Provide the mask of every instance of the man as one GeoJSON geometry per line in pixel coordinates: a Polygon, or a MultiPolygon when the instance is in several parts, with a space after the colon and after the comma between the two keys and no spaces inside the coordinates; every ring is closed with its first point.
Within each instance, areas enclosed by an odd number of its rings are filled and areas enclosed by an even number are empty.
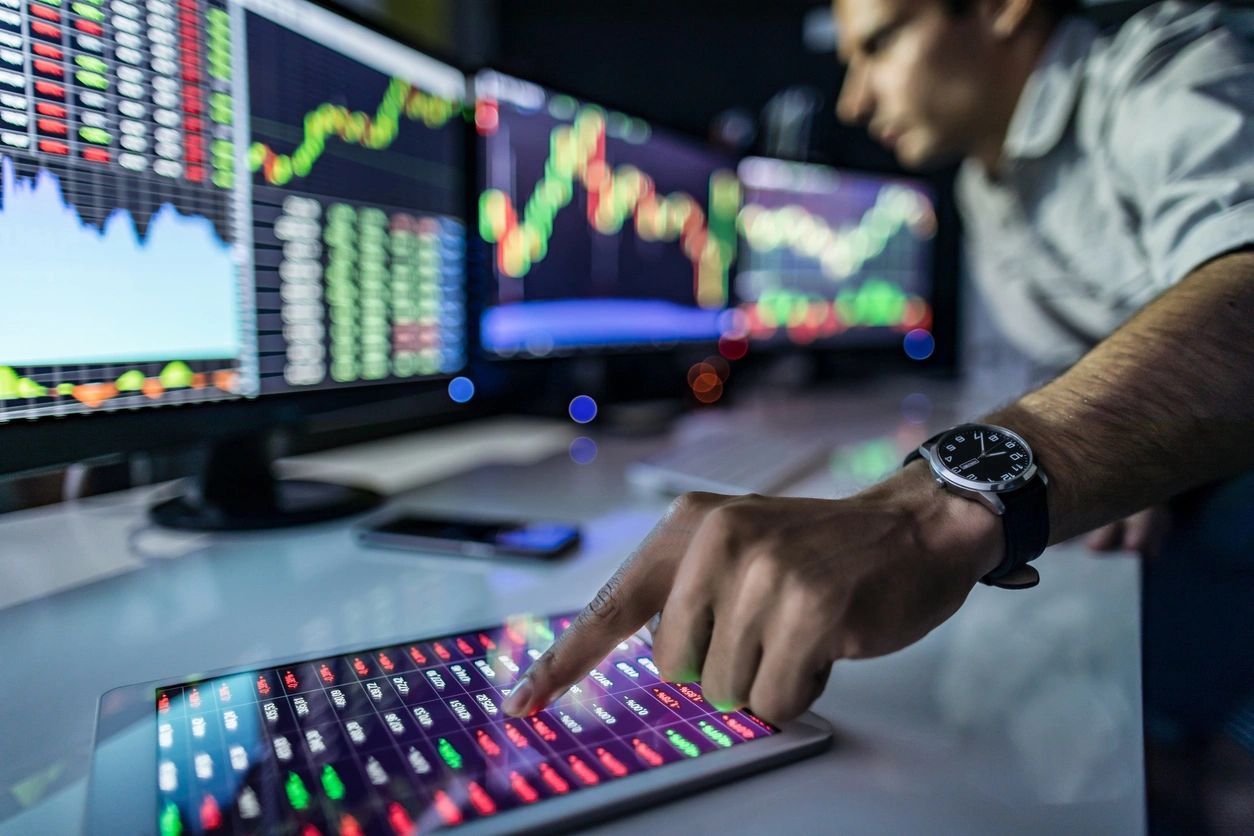
{"type": "MultiPolygon", "coordinates": [[[[1049,479],[1036,522],[1055,544],[1202,485],[1254,468],[1254,56],[1223,27],[1219,11],[1166,5],[1141,13],[1109,40],[1041,0],[835,0],[841,55],[849,66],[837,113],[862,123],[909,168],[965,159],[958,189],[972,235],[970,251],[981,290],[1010,337],[1025,349],[1069,368],[1050,383],[984,420],[1020,435],[1049,479]]],[[[1007,586],[1030,582],[1034,570],[1023,562],[1006,521],[979,502],[939,487],[926,461],[914,461],[884,483],[844,500],[683,495],[556,643],[531,668],[505,704],[513,715],[537,710],[582,676],[628,634],[661,612],[654,634],[655,661],[668,680],[701,679],[706,698],[720,710],[748,706],[769,720],[784,722],[803,712],[823,689],[834,661],[888,654],[921,638],[957,610],[979,578],[1007,586]]]]}

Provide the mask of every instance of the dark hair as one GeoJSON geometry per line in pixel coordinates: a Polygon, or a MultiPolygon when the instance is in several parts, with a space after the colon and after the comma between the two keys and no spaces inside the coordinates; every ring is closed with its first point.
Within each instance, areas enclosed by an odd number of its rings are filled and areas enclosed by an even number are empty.
{"type": "MultiPolygon", "coordinates": [[[[1082,6],[1080,0],[1034,0],[1034,7],[1052,20],[1058,20],[1068,15],[1080,12],[1082,6]]],[[[942,4],[951,15],[957,17],[963,16],[969,12],[974,0],[942,0],[942,4]]]]}

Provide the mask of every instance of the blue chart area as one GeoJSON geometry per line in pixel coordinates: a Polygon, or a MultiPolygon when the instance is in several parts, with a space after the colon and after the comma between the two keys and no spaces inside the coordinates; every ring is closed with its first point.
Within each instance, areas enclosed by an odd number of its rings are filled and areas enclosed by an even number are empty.
{"type": "Polygon", "coordinates": [[[85,222],[77,208],[66,199],[59,176],[43,168],[31,177],[19,176],[11,158],[0,159],[0,365],[30,366],[236,358],[240,349],[239,299],[230,248],[207,217],[183,214],[170,203],[160,205],[141,233],[130,211],[116,207],[98,226],[85,222]]]}

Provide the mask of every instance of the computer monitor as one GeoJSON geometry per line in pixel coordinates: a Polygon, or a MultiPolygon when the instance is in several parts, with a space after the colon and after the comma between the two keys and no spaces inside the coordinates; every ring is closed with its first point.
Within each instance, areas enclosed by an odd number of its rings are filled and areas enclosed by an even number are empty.
{"type": "Polygon", "coordinates": [[[937,231],[935,201],[931,190],[921,181],[752,156],[741,161],[738,171],[745,195],[738,219],[741,247],[734,283],[740,329],[760,345],[809,345],[838,348],[904,347],[918,359],[930,351],[933,292],[933,241],[937,231]]]}
{"type": "Polygon", "coordinates": [[[445,379],[467,363],[464,265],[466,80],[464,74],[357,22],[306,0],[150,0],[146,4],[4,0],[0,4],[0,345],[0,435],[16,442],[0,460],[0,474],[104,452],[267,429],[316,409],[340,407],[402,389],[400,384],[445,379]]]}
{"type": "Polygon", "coordinates": [[[481,137],[479,234],[489,247],[493,286],[481,320],[480,334],[485,351],[500,356],[537,356],[618,349],[647,349],[718,338],[729,301],[730,272],[736,252],[735,220],[740,198],[734,158],[699,141],[673,134],[635,118],[491,70],[476,76],[476,128],[481,137]]]}

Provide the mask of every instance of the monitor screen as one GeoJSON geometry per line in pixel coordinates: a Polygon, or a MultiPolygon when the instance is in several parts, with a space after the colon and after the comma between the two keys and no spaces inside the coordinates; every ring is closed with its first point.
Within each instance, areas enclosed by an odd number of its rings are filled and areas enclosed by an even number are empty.
{"type": "Polygon", "coordinates": [[[467,88],[463,74],[300,0],[250,0],[238,14],[248,55],[248,180],[255,281],[258,374],[261,392],[409,379],[454,372],[464,365],[463,99],[467,88]]]}
{"type": "Polygon", "coordinates": [[[483,140],[478,232],[490,247],[493,295],[482,319],[481,335],[485,350],[500,355],[538,355],[583,349],[649,347],[717,339],[729,298],[729,276],[736,249],[735,219],[740,197],[732,158],[697,141],[669,134],[645,122],[487,70],[476,77],[476,127],[483,140]]]}
{"type": "Polygon", "coordinates": [[[464,359],[461,195],[463,75],[303,0],[169,0],[63,3],[52,0],[0,0],[0,294],[0,420],[246,397],[268,392],[364,382],[390,382],[455,371],[464,359]]]}
{"type": "Polygon", "coordinates": [[[745,193],[739,219],[741,246],[734,287],[739,304],[741,327],[755,340],[778,343],[865,346],[900,345],[904,334],[931,328],[932,244],[937,225],[933,196],[922,183],[900,178],[845,171],[823,166],[749,157],[741,162],[738,172],[745,193]]]}

